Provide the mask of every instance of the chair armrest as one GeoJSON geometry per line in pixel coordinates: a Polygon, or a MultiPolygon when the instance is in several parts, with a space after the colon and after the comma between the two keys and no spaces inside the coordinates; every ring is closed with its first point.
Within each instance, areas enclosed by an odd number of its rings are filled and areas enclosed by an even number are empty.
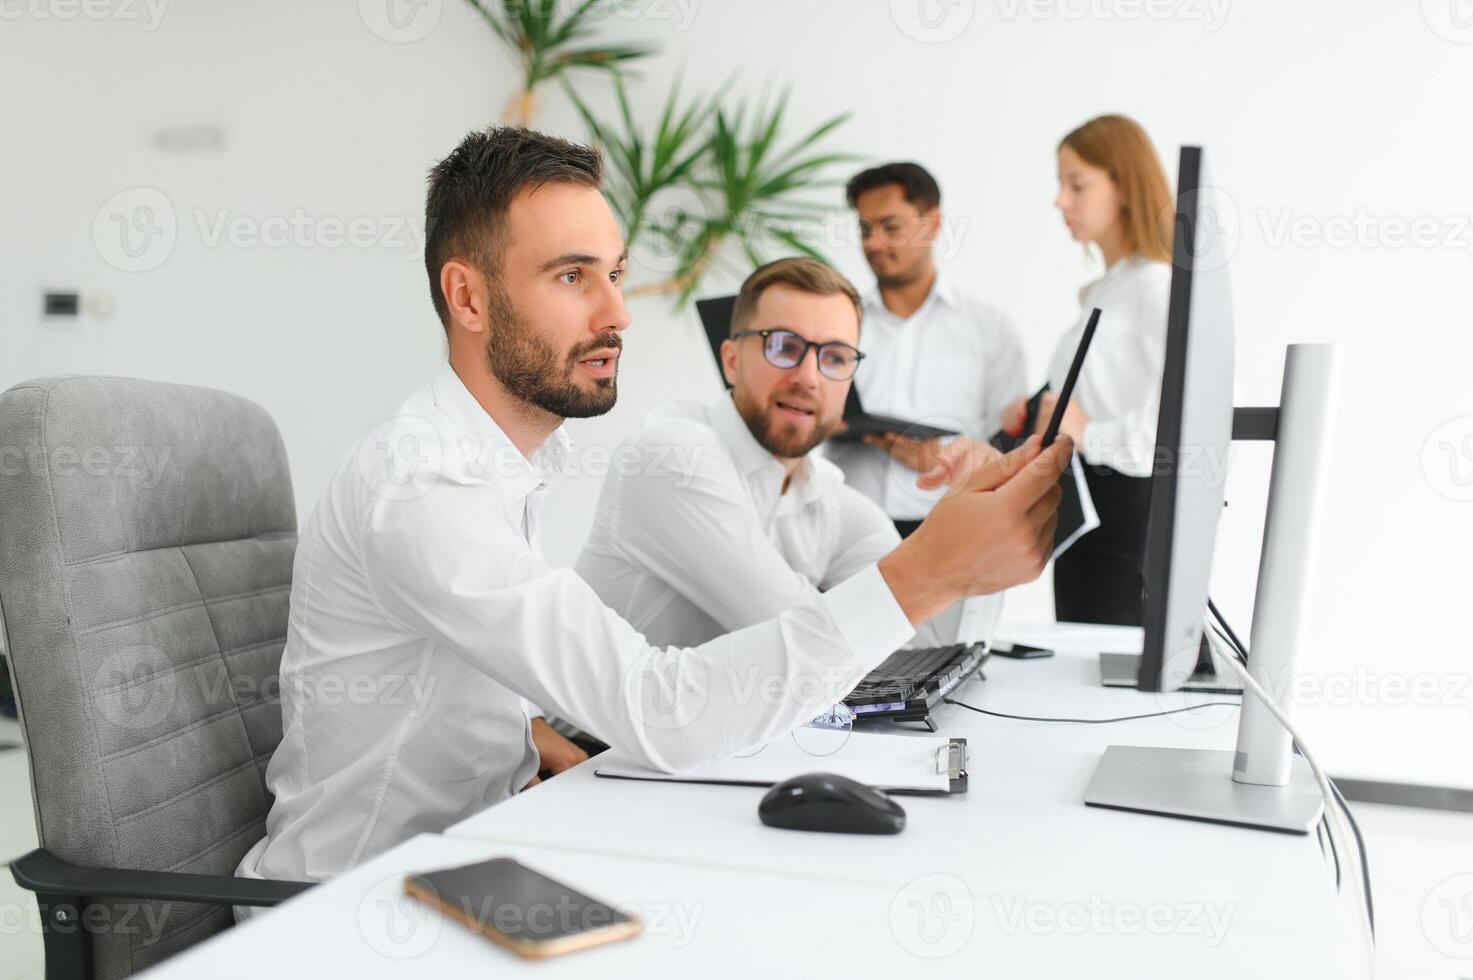
{"type": "Polygon", "coordinates": [[[312,887],[312,883],[281,880],[252,879],[230,876],[113,868],[91,868],[70,864],[41,847],[13,861],[10,866],[13,877],[22,888],[39,894],[96,898],[114,897],[264,907],[274,906],[312,887]]]}

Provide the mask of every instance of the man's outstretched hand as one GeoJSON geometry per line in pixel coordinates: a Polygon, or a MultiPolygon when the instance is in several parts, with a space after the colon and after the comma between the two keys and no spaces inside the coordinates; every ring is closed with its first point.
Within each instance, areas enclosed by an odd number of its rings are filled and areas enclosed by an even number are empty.
{"type": "Polygon", "coordinates": [[[1034,435],[1013,452],[984,461],[935,506],[918,529],[880,562],[880,569],[912,624],[919,624],[962,597],[992,593],[1035,579],[1047,564],[1057,523],[1057,509],[1062,493],[1058,483],[1073,453],[1073,441],[1063,435],[1047,451],[1040,451],[1040,439],[1034,435]]]}

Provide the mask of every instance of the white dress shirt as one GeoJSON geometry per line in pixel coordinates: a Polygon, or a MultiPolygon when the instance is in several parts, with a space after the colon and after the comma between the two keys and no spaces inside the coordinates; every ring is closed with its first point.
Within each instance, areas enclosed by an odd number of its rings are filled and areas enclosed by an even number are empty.
{"type": "Polygon", "coordinates": [[[1072,396],[1088,418],[1080,451],[1088,464],[1108,466],[1125,475],[1148,478],[1152,473],[1164,356],[1171,273],[1169,264],[1136,256],[1120,259],[1100,278],[1081,289],[1081,314],[1074,328],[1060,339],[1050,363],[1048,379],[1053,390],[1060,391],[1092,308],[1098,307],[1103,312],[1072,396]]]}
{"type": "MultiPolygon", "coordinates": [[[[1003,409],[1027,390],[1021,343],[1006,317],[997,309],[963,293],[939,273],[926,300],[909,318],[902,320],[886,308],[877,289],[864,296],[864,316],[859,345],[865,356],[854,380],[867,412],[953,429],[984,443],[997,431],[1003,409]]],[[[923,520],[944,490],[921,490],[915,486],[917,473],[879,449],[859,444],[830,442],[824,453],[843,469],[848,484],[876,502],[893,520],[923,520]]]]}
{"type": "MultiPolygon", "coordinates": [[[[638,431],[621,445],[615,457],[665,462],[638,470],[617,466],[605,479],[592,532],[575,568],[604,601],[656,645],[697,645],[727,632],[767,620],[838,585],[890,552],[901,541],[893,523],[874,503],[845,484],[841,470],[813,452],[800,460],[784,493],[785,470],[781,462],[757,442],[727,393],[708,406],[672,402],[655,408],[638,431]]],[[[955,628],[942,614],[922,626],[916,641],[928,647],[952,641],[945,633],[955,628]]]]}
{"type": "Polygon", "coordinates": [[[646,763],[666,771],[718,760],[790,731],[825,710],[914,632],[877,568],[866,566],[834,589],[765,622],[692,649],[657,649],[607,607],[572,570],[548,567],[536,544],[537,509],[567,448],[560,436],[527,461],[447,366],[340,462],[302,529],[295,559],[287,639],[281,665],[283,738],[266,771],[274,798],[265,837],[242,859],[238,874],[321,881],[419,832],[434,832],[517,793],[537,771],[525,697],[646,763]],[[753,674],[769,689],[776,679],[786,699],[752,698],[753,674]]]}

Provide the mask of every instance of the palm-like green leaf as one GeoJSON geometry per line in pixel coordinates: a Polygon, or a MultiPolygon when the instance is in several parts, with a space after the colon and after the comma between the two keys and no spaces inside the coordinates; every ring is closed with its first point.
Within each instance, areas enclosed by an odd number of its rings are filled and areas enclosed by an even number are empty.
{"type": "Polygon", "coordinates": [[[790,145],[782,146],[781,134],[790,95],[786,90],[769,107],[741,101],[732,110],[718,109],[715,114],[707,169],[690,183],[713,201],[713,222],[729,230],[749,260],[760,264],[766,239],[775,239],[807,255],[823,258],[814,248],[802,241],[797,228],[828,209],[824,204],[802,199],[802,193],[830,183],[821,174],[833,165],[855,159],[850,154],[814,152],[815,147],[848,119],[848,113],[834,116],[805,133],[790,145]]]}
{"type": "Polygon", "coordinates": [[[679,104],[679,83],[672,86],[652,136],[647,135],[636,123],[624,81],[615,75],[614,88],[619,111],[615,124],[600,119],[569,86],[568,93],[595,141],[602,147],[611,170],[603,191],[625,227],[626,244],[632,245],[643,229],[649,203],[658,193],[682,183],[706,151],[708,138],[703,134],[715,100],[700,97],[685,105],[679,104]]]}
{"type": "Polygon", "coordinates": [[[593,8],[597,0],[583,0],[560,17],[558,0],[480,0],[466,0],[517,59],[522,69],[524,90],[530,92],[543,82],[561,77],[566,70],[573,68],[601,69],[617,73],[624,64],[652,54],[655,49],[644,44],[597,45],[584,43],[595,33],[593,8]]]}

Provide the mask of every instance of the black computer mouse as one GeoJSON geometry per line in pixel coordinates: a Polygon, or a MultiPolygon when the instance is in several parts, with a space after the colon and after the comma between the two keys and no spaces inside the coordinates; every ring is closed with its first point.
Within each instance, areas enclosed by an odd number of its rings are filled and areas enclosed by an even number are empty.
{"type": "Polygon", "coordinates": [[[785,829],[862,834],[898,834],[905,825],[905,811],[884,793],[847,777],[828,773],[812,773],[794,777],[776,785],[763,797],[758,809],[759,818],[766,825],[785,829]]]}

